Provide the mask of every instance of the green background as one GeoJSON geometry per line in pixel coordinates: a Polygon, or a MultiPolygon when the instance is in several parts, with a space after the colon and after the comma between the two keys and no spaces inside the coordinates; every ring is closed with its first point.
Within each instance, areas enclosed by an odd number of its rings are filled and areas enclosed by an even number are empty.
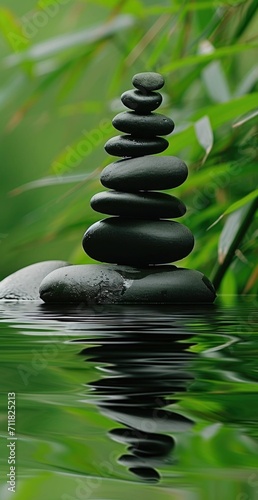
{"type": "Polygon", "coordinates": [[[9,0],[0,4],[0,41],[1,73],[0,94],[1,146],[0,221],[1,279],[22,267],[41,260],[62,259],[75,263],[93,262],[82,250],[81,239],[88,226],[102,217],[90,209],[89,202],[92,195],[102,189],[98,179],[101,169],[111,161],[103,147],[107,139],[118,133],[110,125],[113,116],[124,109],[119,100],[121,93],[130,88],[132,75],[142,71],[159,71],[166,78],[161,111],[175,121],[176,129],[169,139],[169,147],[165,154],[180,156],[189,166],[189,177],[185,184],[172,192],[186,203],[189,212],[181,221],[192,230],[196,239],[195,251],[179,265],[199,269],[219,283],[224,275],[221,291],[225,293],[254,293],[257,289],[257,220],[254,215],[257,192],[257,106],[258,99],[257,32],[258,23],[257,1],[174,1],[112,0],[76,1],[68,0],[22,1],[9,0]],[[231,213],[209,228],[226,211],[231,213]],[[224,269],[218,263],[218,254],[224,263],[224,269]]]}

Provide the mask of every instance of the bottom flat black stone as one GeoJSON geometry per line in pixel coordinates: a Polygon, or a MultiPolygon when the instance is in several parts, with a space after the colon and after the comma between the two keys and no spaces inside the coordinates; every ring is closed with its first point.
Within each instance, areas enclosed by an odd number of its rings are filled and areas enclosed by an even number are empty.
{"type": "Polygon", "coordinates": [[[47,303],[74,303],[97,304],[140,304],[161,303],[165,304],[182,303],[210,303],[214,302],[216,295],[214,288],[210,281],[200,272],[168,265],[155,266],[148,268],[139,269],[127,266],[107,264],[92,264],[87,265],[76,265],[58,269],[50,273],[42,282],[40,286],[40,298],[47,303]]]}

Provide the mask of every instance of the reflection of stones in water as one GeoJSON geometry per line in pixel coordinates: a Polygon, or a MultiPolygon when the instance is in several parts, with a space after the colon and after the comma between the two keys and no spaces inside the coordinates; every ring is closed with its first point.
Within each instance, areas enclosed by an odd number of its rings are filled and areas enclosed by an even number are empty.
{"type": "Polygon", "coordinates": [[[174,333],[166,333],[152,334],[147,337],[136,330],[109,337],[95,339],[99,346],[86,348],[80,353],[87,356],[87,361],[101,363],[108,363],[108,367],[104,369],[105,377],[89,384],[95,391],[95,395],[99,397],[97,404],[101,413],[127,427],[114,429],[109,432],[110,438],[127,446],[127,452],[120,457],[118,462],[123,465],[140,478],[146,481],[157,482],[160,478],[157,468],[166,463],[176,463],[172,455],[176,444],[174,437],[166,435],[186,431],[192,426],[192,421],[176,412],[165,408],[179,401],[176,393],[186,392],[188,382],[192,380],[191,374],[186,370],[194,354],[186,351],[191,344],[186,342],[189,335],[180,333],[179,329],[174,333]]]}
{"type": "Polygon", "coordinates": [[[126,454],[121,456],[118,461],[121,464],[127,466],[129,470],[143,479],[150,481],[158,481],[160,477],[155,468],[163,463],[170,454],[175,445],[175,441],[172,437],[160,434],[143,432],[136,429],[124,429],[118,428],[110,431],[109,436],[115,441],[128,445],[128,450],[131,454],[126,454]]]}

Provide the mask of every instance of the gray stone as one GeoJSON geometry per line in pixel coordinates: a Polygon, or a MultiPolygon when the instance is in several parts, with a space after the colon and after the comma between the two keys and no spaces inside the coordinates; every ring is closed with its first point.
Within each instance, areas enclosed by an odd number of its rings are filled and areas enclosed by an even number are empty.
{"type": "Polygon", "coordinates": [[[215,300],[216,294],[213,286],[207,278],[200,272],[168,265],[139,269],[127,266],[111,265],[98,265],[90,264],[65,267],[55,270],[44,279],[40,286],[40,296],[46,303],[58,303],[113,304],[141,304],[162,303],[166,304],[187,303],[211,303],[215,300]]]}
{"type": "Polygon", "coordinates": [[[162,101],[162,95],[157,92],[149,92],[144,94],[138,90],[128,90],[122,94],[121,99],[122,103],[127,107],[139,113],[147,114],[157,109],[161,105],[162,101]]]}
{"type": "Polygon", "coordinates": [[[180,260],[187,256],[193,248],[194,244],[194,239],[190,230],[185,226],[177,222],[166,220],[154,220],[134,219],[118,217],[111,217],[97,222],[88,228],[83,238],[83,248],[88,255],[97,261],[104,262],[122,264],[133,266],[146,266],[154,264],[160,264],[172,262],[180,260]]]}
{"type": "Polygon", "coordinates": [[[159,137],[148,139],[132,137],[131,135],[126,135],[122,136],[116,136],[108,140],[105,145],[105,149],[107,153],[114,156],[127,157],[137,157],[152,154],[156,154],[162,152],[167,148],[169,144],[167,140],[163,138],[159,137]]]}
{"type": "Polygon", "coordinates": [[[130,193],[114,191],[106,191],[95,194],[91,200],[91,205],[94,210],[103,214],[118,215],[125,217],[141,218],[144,219],[175,218],[180,217],[186,213],[186,207],[182,201],[175,197],[167,194],[156,192],[148,192],[130,193]]]}
{"type": "Polygon", "coordinates": [[[161,89],[164,85],[165,82],[163,77],[161,74],[154,72],[145,72],[141,73],[135,74],[132,80],[133,86],[142,91],[152,91],[161,89]]]}
{"type": "Polygon", "coordinates": [[[145,115],[138,114],[132,111],[126,111],[115,116],[112,122],[114,127],[118,130],[127,134],[131,134],[136,137],[142,137],[161,136],[170,134],[174,128],[174,122],[169,118],[164,115],[157,113],[153,113],[145,115]]]}
{"type": "Polygon", "coordinates": [[[151,155],[136,158],[119,160],[110,164],[103,170],[100,178],[101,182],[105,187],[121,191],[156,190],[163,190],[177,187],[183,183],[186,179],[188,174],[188,170],[186,164],[178,158],[173,156],[166,156],[156,157],[151,155]]]}
{"type": "Polygon", "coordinates": [[[56,269],[71,265],[67,262],[61,261],[43,261],[23,268],[10,275],[0,282],[0,299],[11,300],[39,300],[39,286],[42,280],[50,273],[56,269]]]}

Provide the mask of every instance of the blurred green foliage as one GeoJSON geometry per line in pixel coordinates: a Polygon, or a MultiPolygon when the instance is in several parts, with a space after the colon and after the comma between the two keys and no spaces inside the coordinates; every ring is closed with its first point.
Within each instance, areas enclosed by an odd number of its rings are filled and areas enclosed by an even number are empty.
{"type": "Polygon", "coordinates": [[[110,0],[26,0],[18,3],[13,0],[4,0],[0,8],[0,46],[1,68],[0,99],[2,140],[1,145],[1,189],[0,207],[2,215],[0,229],[1,259],[0,278],[22,267],[41,260],[66,259],[74,263],[92,262],[81,249],[81,239],[86,228],[100,217],[89,208],[90,197],[100,189],[99,173],[111,160],[104,152],[103,146],[107,139],[117,133],[110,125],[112,117],[123,108],[119,100],[120,93],[131,87],[131,77],[137,72],[151,70],[161,72],[166,78],[162,110],[176,122],[176,129],[170,139],[170,145],[165,154],[179,155],[189,165],[189,178],[185,184],[172,192],[184,200],[189,210],[183,221],[193,232],[196,238],[195,251],[179,265],[198,269],[213,277],[218,286],[224,276],[223,293],[254,293],[257,288],[257,252],[255,240],[257,236],[257,130],[258,100],[257,29],[258,23],[257,0],[200,1],[110,0]]]}

